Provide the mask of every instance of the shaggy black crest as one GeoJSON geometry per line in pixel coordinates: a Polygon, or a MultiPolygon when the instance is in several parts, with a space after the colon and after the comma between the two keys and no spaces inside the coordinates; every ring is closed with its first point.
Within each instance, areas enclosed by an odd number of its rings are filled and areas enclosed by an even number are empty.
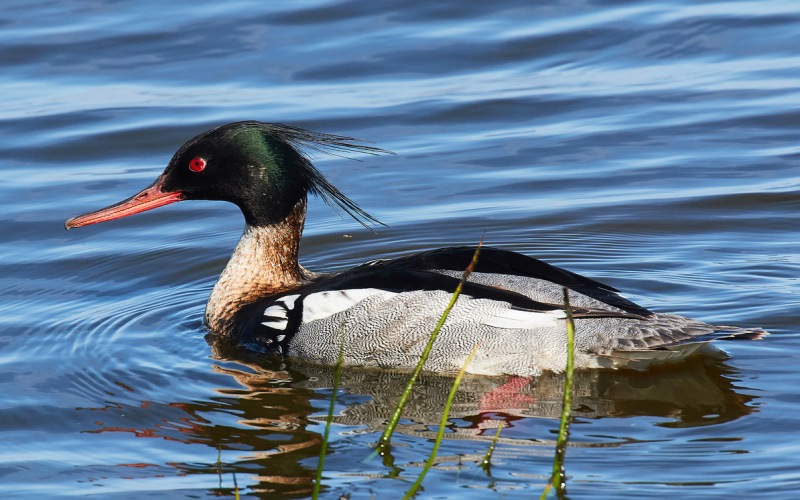
{"type": "Polygon", "coordinates": [[[308,184],[308,192],[322,198],[325,203],[338,211],[337,207],[353,218],[366,228],[371,224],[386,225],[362,209],[352,200],[327,180],[323,175],[313,164],[308,152],[312,151],[352,159],[346,153],[358,153],[371,155],[392,154],[392,152],[378,148],[357,143],[362,141],[356,138],[312,131],[279,123],[267,123],[266,122],[239,122],[243,127],[254,126],[268,130],[269,134],[290,145],[298,152],[302,159],[300,164],[301,174],[308,184]]]}

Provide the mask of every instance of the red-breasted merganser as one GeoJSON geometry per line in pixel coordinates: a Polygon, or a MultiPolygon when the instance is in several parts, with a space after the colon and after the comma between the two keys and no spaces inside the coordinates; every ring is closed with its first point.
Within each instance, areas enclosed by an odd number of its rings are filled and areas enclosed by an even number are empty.
{"type": "MultiPolygon", "coordinates": [[[[298,263],[298,251],[305,218],[308,192],[320,196],[330,204],[335,204],[364,225],[378,222],[324,178],[302,151],[308,149],[377,154],[385,151],[356,143],[356,139],[308,131],[285,125],[243,120],[204,132],[180,147],[155,183],[125,201],[66,221],[67,229],[120,218],[183,200],[225,200],[239,206],[247,223],[244,234],[210,295],[204,321],[211,332],[247,347],[330,364],[337,363],[339,339],[344,338],[344,364],[402,369],[414,367],[429,336],[473,256],[474,248],[461,247],[443,248],[389,260],[375,260],[337,274],[316,274],[305,269],[298,263]]],[[[561,371],[565,366],[566,342],[563,288],[567,286],[575,320],[577,368],[622,367],[645,368],[653,364],[674,362],[705,349],[714,338],[760,338],[764,330],[715,326],[675,315],[655,313],[626,299],[612,287],[520,254],[499,249],[483,248],[476,268],[438,337],[425,369],[437,372],[457,372],[476,343],[481,344],[468,372],[491,375],[537,375],[543,370],[561,371]]]]}

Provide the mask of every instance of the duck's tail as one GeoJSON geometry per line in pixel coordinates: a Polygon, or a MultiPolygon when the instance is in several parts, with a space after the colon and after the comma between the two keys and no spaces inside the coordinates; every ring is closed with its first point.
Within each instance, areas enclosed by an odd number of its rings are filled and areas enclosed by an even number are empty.
{"type": "Polygon", "coordinates": [[[717,359],[725,359],[729,357],[725,352],[713,345],[711,341],[722,340],[759,340],[768,335],[768,331],[758,328],[744,328],[729,326],[715,326],[713,331],[708,333],[651,349],[622,351],[614,351],[604,356],[605,363],[601,362],[601,366],[607,364],[607,367],[616,368],[625,368],[637,370],[644,370],[656,365],[660,365],[676,363],[697,355],[702,355],[717,359]]]}
{"type": "Polygon", "coordinates": [[[712,335],[716,335],[715,339],[722,340],[760,340],[770,333],[760,328],[744,328],[732,326],[716,326],[712,335]]]}

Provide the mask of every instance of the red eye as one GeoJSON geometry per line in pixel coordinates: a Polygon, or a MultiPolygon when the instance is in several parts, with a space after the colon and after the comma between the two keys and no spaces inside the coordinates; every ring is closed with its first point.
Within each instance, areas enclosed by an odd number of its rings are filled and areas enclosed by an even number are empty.
{"type": "Polygon", "coordinates": [[[205,169],[206,165],[206,161],[200,157],[195,157],[190,161],[189,166],[190,170],[194,172],[199,172],[205,169]]]}

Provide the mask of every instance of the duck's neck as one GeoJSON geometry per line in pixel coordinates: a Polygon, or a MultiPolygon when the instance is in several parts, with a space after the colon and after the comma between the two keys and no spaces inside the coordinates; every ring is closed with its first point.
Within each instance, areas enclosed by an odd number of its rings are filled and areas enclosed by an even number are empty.
{"type": "Polygon", "coordinates": [[[235,313],[244,306],[260,298],[296,287],[310,278],[311,274],[301,267],[298,262],[299,244],[304,224],[306,209],[306,200],[302,198],[284,220],[267,226],[247,226],[229,261],[213,289],[207,304],[205,318],[206,324],[211,331],[224,335],[229,331],[235,313]]]}

